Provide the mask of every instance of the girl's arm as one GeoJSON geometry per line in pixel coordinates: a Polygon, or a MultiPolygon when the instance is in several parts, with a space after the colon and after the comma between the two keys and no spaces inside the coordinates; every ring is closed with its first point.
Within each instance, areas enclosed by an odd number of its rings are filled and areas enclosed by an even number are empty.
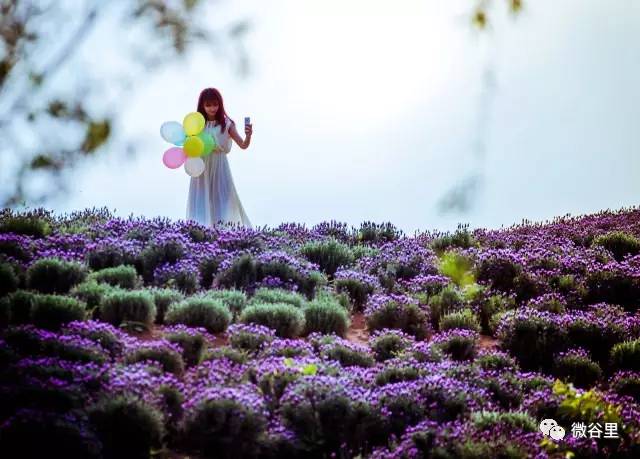
{"type": "Polygon", "coordinates": [[[236,129],[235,123],[232,123],[229,129],[229,135],[236,143],[241,149],[246,149],[250,144],[252,133],[252,124],[245,126],[245,130],[246,138],[243,140],[238,133],[236,129]]]}

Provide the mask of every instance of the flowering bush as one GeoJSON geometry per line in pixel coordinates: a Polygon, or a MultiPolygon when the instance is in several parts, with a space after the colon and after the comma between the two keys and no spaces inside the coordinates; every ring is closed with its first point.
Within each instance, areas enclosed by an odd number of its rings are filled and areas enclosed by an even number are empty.
{"type": "Polygon", "coordinates": [[[250,457],[255,454],[258,448],[258,439],[267,427],[267,414],[263,399],[253,386],[241,386],[233,388],[210,388],[184,403],[185,416],[184,429],[186,445],[189,449],[200,452],[207,457],[238,458],[250,457]]]}
{"type": "Polygon", "coordinates": [[[245,350],[252,352],[256,352],[261,350],[275,339],[275,330],[263,325],[255,324],[234,324],[229,327],[229,342],[232,347],[245,350]]]}
{"type": "Polygon", "coordinates": [[[27,213],[22,220],[9,210],[0,211],[0,349],[0,449],[18,448],[25,456],[106,457],[148,457],[150,453],[212,457],[365,457],[369,458],[480,457],[637,457],[640,443],[640,411],[638,366],[640,258],[633,240],[640,237],[640,208],[503,228],[463,230],[450,237],[428,232],[405,236],[391,225],[368,224],[350,229],[336,221],[312,227],[291,223],[274,228],[253,229],[224,225],[209,227],[166,219],[116,218],[102,210],[57,217],[48,212],[27,213]],[[570,438],[558,443],[542,436],[536,424],[550,417],[568,429],[572,422],[617,422],[620,439],[570,438]],[[41,292],[54,286],[69,297],[41,292]],[[42,276],[49,264],[55,277],[42,276]],[[347,331],[350,311],[355,325],[347,331]],[[38,220],[49,228],[40,232],[38,220]],[[427,341],[433,330],[443,330],[427,341]]]}
{"type": "Polygon", "coordinates": [[[44,293],[68,293],[73,286],[83,281],[86,276],[86,271],[83,265],[76,262],[71,262],[54,258],[43,258],[36,261],[27,271],[27,277],[26,281],[29,288],[44,293]]]}
{"type": "Polygon", "coordinates": [[[371,297],[365,310],[365,315],[368,327],[372,331],[388,328],[396,328],[408,334],[412,335],[417,339],[423,339],[430,334],[430,329],[427,317],[418,305],[417,301],[412,298],[405,295],[389,294],[391,295],[376,294],[371,297]]]}
{"type": "Polygon", "coordinates": [[[194,327],[203,327],[212,333],[217,333],[225,331],[229,324],[232,317],[230,312],[226,305],[221,301],[194,297],[177,304],[172,305],[165,317],[166,324],[182,324],[194,327]]]}

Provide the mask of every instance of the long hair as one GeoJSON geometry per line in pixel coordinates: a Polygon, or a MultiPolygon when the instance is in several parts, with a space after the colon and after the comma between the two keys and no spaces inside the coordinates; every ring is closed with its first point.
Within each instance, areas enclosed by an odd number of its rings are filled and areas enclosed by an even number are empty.
{"type": "MultiPolygon", "coordinates": [[[[224,106],[222,95],[216,88],[205,88],[200,94],[197,106],[197,111],[202,114],[206,121],[208,117],[204,109],[204,105],[205,101],[214,101],[218,103],[219,107],[214,118],[217,124],[221,126],[221,132],[224,132],[226,127],[226,121],[227,115],[224,106]]],[[[234,120],[228,119],[233,123],[234,120]]]]}

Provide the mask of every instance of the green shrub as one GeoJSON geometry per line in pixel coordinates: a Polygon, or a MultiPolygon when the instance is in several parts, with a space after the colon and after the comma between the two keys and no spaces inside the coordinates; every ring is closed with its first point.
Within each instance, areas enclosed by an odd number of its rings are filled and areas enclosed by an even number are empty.
{"type": "Polygon", "coordinates": [[[125,322],[136,322],[141,323],[149,327],[153,324],[156,313],[156,309],[151,296],[147,291],[111,291],[103,300],[101,304],[99,313],[102,321],[118,326],[125,322]]]}
{"type": "Polygon", "coordinates": [[[567,307],[571,309],[581,309],[588,292],[582,279],[578,280],[575,275],[566,274],[564,275],[560,275],[552,276],[549,281],[550,286],[558,291],[566,299],[567,307]]]}
{"type": "Polygon", "coordinates": [[[504,314],[498,330],[498,337],[502,342],[503,348],[516,358],[523,369],[527,371],[543,369],[549,371],[552,365],[554,355],[566,349],[567,345],[567,330],[556,321],[554,321],[540,313],[528,315],[515,315],[510,311],[504,314]]]}
{"type": "Polygon", "coordinates": [[[408,348],[413,342],[412,338],[396,330],[382,330],[375,333],[371,339],[370,346],[375,356],[376,360],[380,362],[391,359],[398,356],[402,352],[408,348]]]}
{"type": "Polygon", "coordinates": [[[220,268],[220,265],[223,260],[222,256],[215,256],[213,257],[208,257],[201,261],[199,265],[200,279],[200,284],[206,289],[212,288],[213,281],[220,268]]]}
{"type": "Polygon", "coordinates": [[[616,344],[611,351],[611,360],[613,368],[620,370],[640,371],[640,339],[634,340],[616,344]]]}
{"type": "Polygon", "coordinates": [[[159,448],[164,434],[163,422],[161,413],[143,401],[121,397],[110,397],[89,408],[88,413],[89,419],[103,446],[103,454],[105,458],[149,458],[151,450],[159,448]]]}
{"type": "Polygon", "coordinates": [[[12,292],[18,289],[19,285],[19,279],[11,265],[4,263],[0,263],[0,297],[12,292]]]}
{"type": "Polygon", "coordinates": [[[548,287],[547,283],[542,282],[533,274],[527,271],[522,271],[514,278],[513,287],[513,291],[515,294],[516,303],[523,303],[537,297],[541,296],[547,291],[548,287]]]}
{"type": "Polygon", "coordinates": [[[43,340],[33,329],[27,329],[20,327],[10,327],[4,333],[3,339],[21,356],[36,356],[55,357],[64,360],[86,362],[105,363],[107,356],[100,347],[92,348],[83,343],[78,343],[73,340],[61,340],[56,338],[43,340]]]}
{"type": "Polygon", "coordinates": [[[614,231],[603,235],[598,236],[593,240],[592,245],[601,246],[612,253],[614,257],[617,261],[621,261],[627,255],[637,255],[640,251],[640,239],[631,234],[620,231],[614,231]]]}
{"type": "Polygon", "coordinates": [[[487,352],[480,355],[475,359],[475,363],[481,368],[485,370],[497,370],[501,371],[506,370],[518,370],[518,365],[514,358],[505,353],[493,351],[495,352],[487,352]]]}
{"type": "Polygon", "coordinates": [[[471,422],[478,428],[482,430],[498,430],[500,425],[505,425],[512,428],[516,428],[526,432],[537,432],[539,423],[526,412],[511,411],[507,412],[489,411],[483,411],[481,412],[475,412],[471,413],[471,422]]]}
{"type": "MultiPolygon", "coordinates": [[[[337,380],[324,380],[314,377],[300,379],[290,384],[285,395],[282,400],[281,411],[284,424],[292,430],[303,444],[307,453],[305,457],[323,458],[340,457],[338,453],[341,449],[345,451],[350,438],[355,432],[356,407],[346,387],[337,380]]],[[[352,457],[346,454],[342,457],[352,457]]]]}
{"type": "Polygon", "coordinates": [[[325,241],[316,241],[308,242],[300,247],[300,253],[309,261],[318,265],[322,271],[330,277],[333,276],[339,267],[349,265],[354,262],[354,258],[349,246],[334,239],[330,239],[325,241]]]}
{"type": "Polygon", "coordinates": [[[433,344],[454,360],[461,361],[471,360],[476,356],[479,337],[477,333],[469,330],[461,329],[453,329],[439,334],[434,337],[433,344]]]}
{"type": "Polygon", "coordinates": [[[75,322],[64,327],[61,333],[67,335],[77,335],[90,340],[98,344],[110,353],[113,357],[120,357],[125,348],[126,344],[122,338],[122,335],[118,333],[118,330],[108,324],[95,321],[89,323],[75,322]]]}
{"type": "Polygon", "coordinates": [[[315,332],[319,332],[325,334],[335,334],[339,336],[344,337],[350,324],[349,316],[345,308],[334,300],[325,299],[316,300],[308,304],[304,309],[305,326],[304,333],[309,334],[315,332]]]}
{"type": "Polygon", "coordinates": [[[140,286],[141,283],[136,270],[133,266],[122,265],[112,268],[106,268],[92,274],[91,277],[100,283],[106,283],[112,286],[119,287],[125,289],[134,289],[140,286]]]}
{"type": "Polygon", "coordinates": [[[284,338],[293,338],[299,336],[303,331],[305,324],[305,317],[303,312],[299,308],[286,303],[265,303],[263,304],[254,304],[245,308],[240,317],[240,321],[247,324],[251,323],[265,326],[275,330],[277,336],[284,338]]]}
{"type": "Polygon", "coordinates": [[[209,290],[202,295],[209,299],[220,300],[227,306],[235,318],[238,317],[247,304],[247,297],[244,292],[237,290],[209,290]]]}
{"type": "Polygon", "coordinates": [[[494,334],[490,325],[491,318],[497,313],[506,311],[515,308],[515,301],[510,297],[505,297],[501,295],[492,295],[481,301],[479,305],[479,312],[478,312],[481,329],[483,334],[490,335],[494,334]]]}
{"type": "Polygon", "coordinates": [[[153,281],[155,269],[161,265],[166,264],[174,264],[185,255],[185,248],[182,242],[178,239],[169,239],[159,243],[153,243],[146,246],[137,257],[135,262],[136,268],[142,275],[145,282],[149,283],[153,281]]]}
{"type": "Polygon", "coordinates": [[[361,244],[356,244],[351,247],[352,253],[354,257],[354,260],[358,260],[365,257],[374,257],[380,253],[380,249],[361,244]]]}
{"type": "Polygon", "coordinates": [[[98,283],[95,279],[89,279],[77,285],[70,291],[70,295],[85,303],[88,309],[92,309],[98,307],[106,295],[117,290],[107,284],[98,283]]]}
{"type": "Polygon", "coordinates": [[[320,352],[322,356],[327,359],[337,361],[344,367],[356,366],[358,367],[369,368],[375,366],[375,358],[368,352],[366,348],[348,343],[343,342],[339,342],[322,346],[320,352]]]}
{"type": "Polygon", "coordinates": [[[260,325],[252,324],[248,325],[244,324],[234,324],[229,329],[229,343],[231,347],[252,353],[255,353],[263,349],[275,339],[275,332],[270,328],[260,325]]]}
{"type": "Polygon", "coordinates": [[[237,364],[243,364],[248,362],[249,356],[247,352],[239,349],[235,349],[229,346],[222,346],[217,348],[208,350],[205,354],[202,359],[204,361],[212,360],[225,359],[237,364]]]}
{"type": "Polygon", "coordinates": [[[164,371],[171,373],[177,376],[181,376],[184,372],[184,364],[181,353],[170,347],[165,344],[151,342],[138,347],[125,356],[125,364],[132,364],[149,360],[159,362],[162,366],[164,371]]]}
{"type": "Polygon", "coordinates": [[[21,262],[29,261],[32,258],[34,245],[31,241],[25,239],[21,236],[16,236],[12,237],[8,237],[0,238],[0,260],[10,257],[21,262]]]}
{"type": "Polygon", "coordinates": [[[522,267],[506,255],[500,254],[495,254],[484,259],[476,266],[476,277],[478,281],[490,285],[493,289],[508,292],[514,289],[516,277],[522,272],[522,267]]]}
{"type": "Polygon", "coordinates": [[[47,236],[51,233],[51,228],[48,222],[44,219],[33,216],[14,216],[1,219],[0,222],[0,233],[11,233],[32,236],[36,238],[43,238],[47,236]]]}
{"type": "Polygon", "coordinates": [[[398,329],[413,336],[418,340],[426,338],[430,333],[430,329],[426,315],[417,304],[403,301],[390,300],[385,302],[378,307],[372,310],[365,311],[367,326],[371,332],[384,329],[398,329]]]}
{"type": "Polygon", "coordinates": [[[472,270],[473,264],[473,260],[467,256],[453,251],[443,253],[438,262],[438,270],[440,274],[449,277],[455,285],[462,288],[475,282],[475,278],[472,270]]]}
{"type": "Polygon", "coordinates": [[[256,274],[258,282],[265,279],[277,279],[286,285],[293,285],[297,290],[309,300],[313,298],[317,289],[326,283],[326,278],[320,271],[304,271],[293,263],[298,263],[292,261],[289,257],[276,254],[272,254],[257,262],[256,263],[256,274]]]}
{"type": "Polygon", "coordinates": [[[529,301],[526,306],[541,311],[549,312],[555,314],[561,314],[566,312],[565,304],[562,298],[558,295],[554,293],[542,295],[529,301]]]}
{"type": "Polygon", "coordinates": [[[460,292],[454,285],[448,285],[438,293],[428,298],[428,304],[430,317],[429,317],[432,327],[436,329],[439,325],[442,316],[461,310],[464,304],[464,301],[460,292]]]}
{"type": "Polygon", "coordinates": [[[489,335],[493,337],[496,337],[497,329],[502,319],[508,311],[502,311],[492,314],[492,315],[489,321],[488,326],[489,335]]]}
{"type": "Polygon", "coordinates": [[[251,255],[246,254],[235,259],[230,267],[225,270],[218,273],[215,277],[212,286],[230,289],[246,290],[257,281],[257,266],[255,261],[251,255]]]}
{"type": "Polygon", "coordinates": [[[251,305],[269,303],[281,303],[290,304],[298,308],[302,308],[307,303],[304,297],[298,293],[278,288],[259,288],[254,293],[248,304],[251,305]]]}
{"type": "Polygon", "coordinates": [[[607,369],[610,365],[610,354],[613,346],[624,341],[626,336],[626,331],[619,320],[613,320],[615,312],[613,307],[601,305],[597,306],[602,309],[603,316],[599,319],[594,320],[579,316],[573,319],[566,327],[568,338],[568,342],[571,347],[577,347],[586,349],[596,362],[600,364],[603,369],[607,369]]]}
{"type": "Polygon", "coordinates": [[[155,322],[160,325],[164,324],[165,316],[171,305],[178,303],[184,300],[184,295],[179,291],[172,289],[159,289],[155,288],[148,291],[152,295],[154,303],[156,307],[156,317],[155,322]]]}
{"type": "Polygon", "coordinates": [[[216,398],[201,400],[186,416],[184,424],[184,431],[187,449],[201,453],[205,457],[228,459],[236,458],[243,459],[257,456],[258,442],[267,426],[267,421],[263,411],[253,403],[246,403],[241,395],[236,395],[234,389],[230,389],[225,393],[220,393],[216,398]]]}
{"type": "Polygon", "coordinates": [[[520,381],[516,378],[511,376],[508,372],[500,376],[493,372],[489,372],[479,379],[479,384],[490,393],[492,400],[496,402],[499,407],[503,409],[513,409],[519,407],[523,400],[523,396],[520,381]]]}
{"type": "Polygon", "coordinates": [[[600,366],[591,360],[585,352],[576,350],[558,354],[555,359],[553,371],[554,375],[566,382],[572,382],[576,388],[589,388],[596,384],[602,376],[602,372],[600,366]]]}
{"type": "Polygon", "coordinates": [[[166,339],[170,342],[177,344],[181,347],[183,351],[182,356],[184,361],[187,366],[194,366],[199,364],[202,358],[206,343],[204,335],[193,330],[187,331],[182,331],[178,329],[173,329],[166,333],[166,339]]]}
{"type": "Polygon", "coordinates": [[[219,333],[226,330],[232,318],[231,314],[227,306],[220,300],[214,300],[203,298],[194,297],[177,304],[172,305],[166,315],[165,319],[165,323],[170,324],[183,324],[192,327],[203,327],[212,333],[219,333]]]}
{"type": "Polygon", "coordinates": [[[117,245],[106,244],[93,248],[86,256],[86,261],[89,267],[94,271],[115,267],[122,265],[132,265],[135,261],[134,257],[123,248],[117,245]]]}
{"type": "Polygon", "coordinates": [[[375,382],[376,386],[383,386],[388,384],[392,384],[405,381],[414,381],[420,377],[420,372],[417,368],[410,366],[404,366],[390,365],[382,370],[376,375],[375,382]]]}
{"type": "Polygon", "coordinates": [[[36,295],[31,310],[31,321],[36,327],[51,330],[58,330],[63,325],[70,322],[84,320],[85,318],[85,305],[73,298],[63,296],[51,295],[36,295]]]}
{"type": "Polygon", "coordinates": [[[347,293],[355,311],[361,311],[366,302],[369,295],[373,293],[374,289],[374,285],[355,278],[344,278],[333,281],[337,292],[341,293],[345,292],[347,293]]]}
{"type": "Polygon", "coordinates": [[[369,221],[361,223],[359,230],[356,233],[356,240],[360,243],[372,243],[374,244],[393,241],[398,239],[403,236],[403,231],[397,228],[390,222],[378,224],[369,221]]]}
{"type": "Polygon", "coordinates": [[[417,342],[415,345],[408,349],[399,356],[403,360],[407,360],[411,361],[414,360],[421,363],[439,363],[444,359],[444,355],[441,349],[436,346],[434,346],[430,343],[424,342],[417,342]]]}
{"type": "Polygon", "coordinates": [[[470,309],[464,309],[464,310],[443,315],[440,321],[439,328],[441,331],[452,329],[466,329],[475,331],[479,333],[481,329],[478,319],[470,309]]]}
{"type": "Polygon", "coordinates": [[[458,227],[454,233],[450,234],[448,233],[433,240],[430,245],[432,249],[438,253],[442,253],[451,248],[459,248],[464,249],[476,246],[479,244],[468,230],[468,225],[458,225],[458,227]]]}
{"type": "Polygon", "coordinates": [[[585,301],[588,303],[597,303],[601,302],[621,305],[632,311],[638,310],[639,305],[638,298],[640,298],[640,279],[634,277],[622,271],[601,270],[599,271],[592,271],[587,274],[585,284],[587,289],[587,293],[585,301]]]}
{"type": "Polygon", "coordinates": [[[28,288],[36,290],[42,293],[55,293],[64,294],[69,292],[72,287],[82,282],[86,276],[86,269],[82,264],[75,262],[70,262],[53,258],[44,258],[38,260],[27,269],[27,284],[28,288]]]}
{"type": "Polygon", "coordinates": [[[11,323],[18,325],[26,324],[30,323],[31,317],[31,311],[35,300],[36,294],[23,290],[18,290],[8,296],[9,307],[10,311],[11,323]]]}
{"type": "Polygon", "coordinates": [[[615,374],[610,385],[611,389],[618,394],[633,397],[636,401],[640,401],[640,373],[627,371],[622,371],[615,374]]]}

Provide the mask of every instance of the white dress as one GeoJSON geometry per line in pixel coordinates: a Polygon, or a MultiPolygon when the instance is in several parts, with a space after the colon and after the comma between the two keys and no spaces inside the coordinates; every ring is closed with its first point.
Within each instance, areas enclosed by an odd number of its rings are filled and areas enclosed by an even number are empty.
{"type": "Polygon", "coordinates": [[[205,170],[199,177],[191,178],[187,204],[187,220],[192,220],[207,226],[212,226],[219,222],[240,224],[251,228],[251,224],[244,210],[237,193],[234,184],[227,157],[232,145],[232,140],[229,134],[231,121],[227,117],[225,132],[221,134],[221,127],[208,120],[204,129],[213,136],[217,144],[222,147],[223,152],[219,153],[214,152],[203,158],[205,163],[205,170]]]}

